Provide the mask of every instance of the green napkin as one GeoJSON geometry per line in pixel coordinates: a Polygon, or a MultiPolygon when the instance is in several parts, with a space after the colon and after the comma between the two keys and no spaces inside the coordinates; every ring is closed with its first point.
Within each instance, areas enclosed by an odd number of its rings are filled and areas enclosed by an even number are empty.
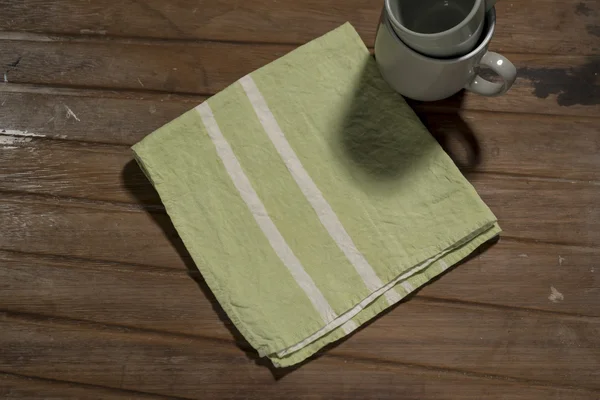
{"type": "Polygon", "coordinates": [[[376,64],[352,26],[348,23],[246,76],[133,146],[135,157],[158,192],[180,236],[214,294],[235,325],[260,355],[269,357],[276,366],[287,366],[301,362],[324,346],[347,335],[454,264],[500,232],[495,217],[408,106],[380,77],[376,64]]]}

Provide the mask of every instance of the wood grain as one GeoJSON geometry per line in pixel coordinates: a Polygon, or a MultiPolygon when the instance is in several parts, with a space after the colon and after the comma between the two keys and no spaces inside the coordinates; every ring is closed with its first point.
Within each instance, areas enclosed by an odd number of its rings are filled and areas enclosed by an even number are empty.
{"type": "Polygon", "coordinates": [[[597,247],[596,231],[600,233],[600,208],[597,200],[600,195],[600,186],[574,183],[515,178],[511,177],[489,176],[485,174],[466,174],[468,178],[484,201],[496,215],[506,235],[550,242],[597,247]]]}
{"type": "MultiPolygon", "coordinates": [[[[598,180],[600,137],[600,119],[580,117],[572,118],[560,118],[545,115],[498,113],[471,111],[453,112],[430,105],[417,105],[416,110],[433,134],[461,164],[472,170],[487,172],[514,173],[516,165],[520,174],[583,180],[598,180]]],[[[146,98],[81,97],[86,91],[66,91],[70,94],[12,92],[0,92],[1,129],[25,132],[59,139],[132,145],[163,125],[201,102],[204,98],[161,95],[152,95],[146,98]],[[77,120],[67,112],[66,106],[77,116],[77,120]],[[29,118],[20,118],[23,112],[28,114],[29,118]]],[[[77,179],[78,174],[100,173],[99,182],[111,175],[118,177],[127,160],[128,150],[100,146],[96,149],[90,146],[34,140],[27,142],[17,143],[11,151],[4,151],[0,163],[0,170],[4,179],[0,187],[7,187],[12,184],[25,184],[31,179],[45,180],[47,173],[55,175],[60,171],[69,171],[62,179],[77,179]],[[27,159],[27,163],[14,163],[20,159],[27,159]],[[56,158],[51,154],[62,154],[56,158]]],[[[109,194],[120,188],[107,188],[109,194]]],[[[58,184],[55,189],[60,190],[64,185],[58,184]]]]}
{"type": "Polygon", "coordinates": [[[295,48],[295,46],[279,45],[248,45],[228,43],[203,42],[195,43],[175,43],[167,42],[146,44],[117,42],[57,41],[2,41],[3,52],[0,56],[0,64],[20,63],[7,73],[7,81],[17,83],[28,83],[50,85],[63,85],[94,88],[153,90],[201,94],[214,93],[221,90],[246,74],[278,58],[295,48]]]}
{"type": "MultiPolygon", "coordinates": [[[[457,150],[464,147],[466,141],[474,139],[480,148],[482,165],[477,166],[479,170],[512,171],[517,163],[521,171],[542,176],[559,176],[577,179],[592,179],[597,177],[597,152],[600,147],[600,118],[578,116],[569,118],[546,115],[461,110],[452,106],[450,102],[417,104],[413,102],[413,106],[435,136],[460,145],[457,150]],[[564,168],[565,163],[571,167],[564,168]]],[[[187,96],[141,92],[121,92],[33,87],[15,84],[0,85],[0,129],[15,130],[57,139],[129,145],[133,145],[155,130],[205,100],[202,96],[187,96]],[[79,120],[67,113],[67,106],[79,120]],[[23,112],[27,113],[28,118],[20,117],[23,112]]]]}
{"type": "MultiPolygon", "coordinates": [[[[5,310],[83,320],[182,334],[210,337],[229,338],[226,326],[231,328],[231,322],[222,313],[199,273],[191,265],[189,272],[184,269],[161,269],[91,260],[4,252],[0,252],[1,267],[0,303],[5,310]]],[[[533,245],[503,240],[480,255],[457,267],[417,293],[416,298],[433,299],[471,305],[477,309],[479,304],[553,312],[562,315],[569,313],[581,316],[600,317],[600,285],[597,272],[589,265],[597,265],[600,258],[600,252],[549,245],[533,245]],[[564,299],[553,301],[549,299],[553,285],[563,294],[564,299]]],[[[397,312],[402,313],[402,306],[397,312]]]]}
{"type": "MultiPolygon", "coordinates": [[[[597,200],[600,195],[600,185],[593,183],[532,178],[476,173],[468,173],[467,177],[483,199],[496,214],[506,234],[513,237],[574,245],[595,246],[600,240],[600,207],[597,200]]],[[[112,155],[112,149],[103,152],[100,147],[81,144],[78,152],[64,153],[49,151],[37,155],[34,148],[31,157],[43,166],[45,161],[49,165],[42,169],[34,163],[28,168],[19,166],[12,174],[4,174],[0,188],[10,191],[27,192],[40,194],[70,196],[95,200],[127,202],[138,201],[149,206],[159,206],[155,218],[166,219],[156,193],[141,171],[121,147],[112,155]]],[[[154,232],[156,226],[151,217],[142,213],[140,208],[133,205],[125,209],[139,212],[131,213],[101,208],[91,209],[77,207],[67,212],[61,211],[61,207],[69,202],[29,203],[6,199],[0,206],[4,213],[0,217],[6,231],[12,234],[0,239],[0,247],[22,249],[27,245],[37,247],[36,253],[69,254],[68,247],[57,253],[45,245],[40,238],[59,226],[65,235],[84,233],[92,241],[99,240],[109,232],[108,228],[94,229],[94,224],[99,224],[107,218],[111,221],[110,226],[117,238],[137,232],[154,232]],[[38,239],[28,244],[34,237],[38,239]]],[[[85,254],[86,250],[82,248],[72,255],[85,254]]],[[[8,164],[18,159],[7,156],[8,164]]],[[[64,244],[69,247],[73,244],[68,239],[64,244]]],[[[157,240],[162,233],[156,230],[157,240]]],[[[103,259],[115,259],[98,256],[93,257],[103,259]]],[[[130,262],[127,258],[115,260],[130,262]]],[[[97,246],[90,243],[90,250],[97,246]]]]}
{"type": "Polygon", "coordinates": [[[344,341],[294,370],[267,369],[231,324],[207,288],[148,181],[131,160],[130,145],[243,76],[349,20],[372,49],[382,1],[252,0],[142,0],[60,0],[0,1],[0,375],[0,397],[12,399],[140,398],[145,399],[351,399],[600,399],[600,282],[598,277],[600,228],[600,3],[593,0],[543,0],[501,1],[497,3],[498,23],[491,50],[501,52],[517,65],[520,77],[508,95],[490,99],[465,92],[436,103],[409,102],[499,218],[504,231],[501,241],[478,253],[344,341]]]}
{"type": "Polygon", "coordinates": [[[13,196],[2,194],[3,200],[0,206],[0,224],[3,228],[3,234],[0,238],[0,248],[42,253],[73,256],[182,269],[189,258],[178,239],[173,246],[170,240],[177,240],[178,236],[167,215],[162,213],[148,213],[127,207],[77,202],[69,200],[34,198],[29,197],[18,200],[13,196]],[[132,239],[138,243],[133,244],[132,239]]]}
{"type": "Polygon", "coordinates": [[[205,398],[235,398],[254,399],[279,398],[285,393],[293,398],[329,399],[366,398],[373,394],[373,388],[377,388],[377,398],[442,399],[478,398],[484,396],[492,399],[506,397],[521,399],[530,399],[550,396],[561,399],[590,399],[597,391],[550,387],[511,380],[498,380],[449,372],[442,369],[434,370],[358,359],[342,354],[341,346],[335,350],[338,354],[319,358],[275,380],[268,369],[259,367],[240,350],[228,343],[200,341],[184,338],[93,326],[80,323],[68,324],[37,320],[24,320],[3,314],[0,324],[3,333],[0,337],[0,344],[6,351],[0,362],[0,368],[13,373],[32,374],[49,379],[60,378],[75,382],[101,384],[107,387],[142,390],[146,392],[190,398],[201,396],[205,398]],[[221,378],[226,375],[231,378],[224,384],[221,378]]]}
{"type": "MultiPolygon", "coordinates": [[[[18,66],[7,69],[7,82],[68,87],[143,90],[208,95],[216,93],[245,75],[293,50],[295,46],[288,45],[219,43],[215,42],[183,43],[161,42],[153,43],[89,41],[1,41],[3,50],[0,54],[0,64],[18,66]]],[[[496,97],[485,97],[470,93],[462,94],[440,103],[449,107],[469,109],[566,115],[600,116],[600,82],[597,74],[600,69],[600,56],[552,55],[531,55],[515,53],[505,53],[519,69],[518,80],[507,95],[496,97]]]]}
{"type": "MultiPolygon", "coordinates": [[[[38,265],[40,277],[44,276],[42,267],[70,265],[103,268],[111,275],[104,278],[105,284],[97,284],[109,292],[109,282],[124,284],[121,294],[136,282],[144,282],[144,277],[123,278],[121,272],[128,272],[133,266],[114,264],[123,262],[140,266],[135,271],[151,273],[154,266],[169,269],[157,271],[158,275],[172,273],[185,274],[186,270],[196,271],[195,267],[168,219],[160,214],[149,215],[142,213],[99,211],[93,208],[73,207],[64,201],[61,209],[47,204],[34,206],[14,203],[14,208],[24,210],[3,219],[8,234],[1,244],[2,248],[20,251],[83,257],[87,259],[38,261],[21,256],[17,258],[2,256],[3,262],[13,267],[3,271],[2,275],[6,285],[2,287],[6,296],[1,304],[12,304],[11,297],[19,304],[36,304],[36,298],[26,300],[35,292],[12,293],[10,282],[27,284],[27,279],[18,277],[19,263],[38,265]],[[63,228],[55,231],[52,243],[42,240],[44,233],[56,227],[63,228]],[[93,226],[89,221],[93,216],[100,221],[93,226]],[[131,227],[121,231],[118,226],[131,227]],[[107,262],[93,261],[88,259],[107,260],[107,262]],[[25,223],[20,232],[15,229],[25,223]],[[30,216],[22,215],[32,210],[30,216]],[[162,226],[156,224],[157,219],[162,226]]],[[[486,303],[514,307],[521,307],[594,316],[600,315],[597,270],[600,253],[597,249],[587,249],[570,246],[503,240],[423,291],[423,295],[451,300],[486,303]],[[553,302],[548,298],[554,285],[565,297],[562,301],[553,302]]],[[[49,281],[44,279],[34,286],[35,276],[28,273],[23,276],[32,280],[31,285],[46,295],[55,284],[45,287],[49,281]]],[[[134,308],[138,307],[134,298],[145,299],[144,288],[156,283],[143,283],[130,299],[134,308]]],[[[91,280],[82,276],[82,288],[95,293],[97,277],[91,280]]],[[[76,279],[78,271],[67,271],[69,282],[76,279]]],[[[164,299],[160,297],[152,300],[157,309],[164,299]]],[[[198,295],[194,289],[190,297],[198,295]]],[[[56,282],[56,287],[67,284],[56,282]]],[[[148,299],[139,302],[146,305],[148,299]]],[[[73,306],[67,302],[67,309],[73,306]]]]}
{"type": "Polygon", "coordinates": [[[417,112],[433,135],[460,166],[466,171],[511,174],[574,180],[597,181],[600,176],[598,172],[600,160],[597,153],[600,149],[600,120],[582,117],[568,118],[559,118],[552,116],[526,114],[528,115],[464,111],[445,115],[420,107],[417,112]]]}
{"type": "Polygon", "coordinates": [[[9,84],[0,86],[0,134],[2,129],[16,130],[44,136],[49,138],[129,145],[134,144],[150,133],[203,101],[206,97],[198,96],[185,96],[139,92],[122,92],[62,89],[9,84]],[[78,120],[68,113],[67,108],[77,116],[78,120]],[[27,118],[23,118],[23,113],[27,113],[27,118]]]}
{"type": "Polygon", "coordinates": [[[86,385],[64,382],[53,380],[47,380],[3,373],[0,373],[0,397],[3,399],[13,400],[14,399],[24,400],[28,399],[33,400],[43,399],[52,400],[76,400],[80,399],[99,400],[127,400],[136,399],[159,400],[167,400],[173,398],[162,396],[152,395],[134,391],[119,390],[111,389],[90,385],[86,385]]]}
{"type": "MultiPolygon", "coordinates": [[[[378,20],[383,2],[364,0],[351,0],[340,2],[323,2],[316,0],[282,1],[255,0],[236,2],[221,0],[207,0],[201,1],[181,0],[166,2],[157,0],[124,2],[115,0],[82,3],[75,0],[63,1],[59,5],[52,1],[38,1],[30,0],[19,2],[1,0],[0,26],[7,31],[34,32],[73,35],[118,36],[191,40],[211,40],[253,42],[272,42],[301,44],[321,35],[348,21],[352,23],[369,46],[373,45],[378,20]]],[[[512,52],[559,54],[567,53],[584,55],[600,53],[600,42],[588,26],[597,26],[600,7],[594,0],[539,0],[534,2],[528,1],[502,2],[497,3],[498,25],[493,44],[501,51],[512,52]]]]}
{"type": "MultiPolygon", "coordinates": [[[[480,177],[480,173],[513,174],[518,164],[521,178],[514,178],[517,186],[519,180],[532,180],[527,176],[563,179],[555,185],[566,187],[577,185],[600,185],[597,172],[600,167],[600,159],[597,155],[596,143],[600,138],[593,137],[596,121],[557,121],[545,118],[516,118],[512,116],[491,120],[477,113],[466,113],[463,119],[455,115],[427,114],[430,128],[460,165],[464,165],[469,176],[476,182],[489,182],[495,178],[490,176],[480,177]]],[[[8,135],[3,136],[8,143],[0,148],[0,190],[14,191],[108,201],[160,205],[160,200],[147,179],[132,159],[130,147],[61,141],[8,135]]],[[[502,202],[506,197],[499,197],[502,202]]]]}

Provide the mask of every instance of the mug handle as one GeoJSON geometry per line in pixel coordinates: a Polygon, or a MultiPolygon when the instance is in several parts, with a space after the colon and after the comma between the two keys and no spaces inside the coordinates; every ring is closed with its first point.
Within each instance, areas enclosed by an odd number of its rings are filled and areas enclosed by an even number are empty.
{"type": "Polygon", "coordinates": [[[494,6],[497,0],[485,0],[486,10],[486,12],[492,9],[494,6]]]}
{"type": "Polygon", "coordinates": [[[484,96],[497,96],[502,95],[510,89],[516,80],[517,74],[516,67],[507,59],[503,56],[497,53],[488,51],[482,58],[479,64],[489,67],[491,69],[503,79],[504,83],[497,83],[491,82],[477,75],[473,81],[465,86],[465,89],[484,96]]]}

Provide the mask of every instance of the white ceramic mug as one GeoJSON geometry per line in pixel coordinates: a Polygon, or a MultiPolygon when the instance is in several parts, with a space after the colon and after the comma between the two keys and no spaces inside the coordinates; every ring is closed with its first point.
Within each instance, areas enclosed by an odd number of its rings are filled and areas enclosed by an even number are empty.
{"type": "Polygon", "coordinates": [[[501,55],[487,50],[495,30],[496,13],[493,8],[486,15],[486,22],[480,42],[475,49],[468,54],[454,59],[438,59],[424,56],[411,49],[397,37],[384,13],[381,19],[375,43],[375,57],[380,70],[387,83],[402,95],[416,100],[427,101],[440,100],[451,96],[464,88],[470,91],[486,96],[497,96],[506,93],[516,80],[516,68],[510,61],[501,55]],[[478,75],[479,66],[487,66],[502,78],[503,83],[490,82],[478,75]]]}
{"type": "Polygon", "coordinates": [[[476,45],[483,31],[486,12],[492,9],[497,0],[385,0],[385,11],[392,27],[400,39],[411,48],[427,56],[442,58],[455,57],[469,53],[476,45]]]}

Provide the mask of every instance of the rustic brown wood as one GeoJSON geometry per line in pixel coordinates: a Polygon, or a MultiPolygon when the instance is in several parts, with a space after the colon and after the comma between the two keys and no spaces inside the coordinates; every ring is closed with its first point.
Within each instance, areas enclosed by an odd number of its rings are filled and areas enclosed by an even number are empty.
{"type": "Polygon", "coordinates": [[[19,199],[5,193],[0,204],[0,224],[4,233],[0,238],[0,248],[31,252],[73,256],[130,263],[176,268],[185,267],[184,261],[190,256],[180,257],[178,252],[181,248],[174,247],[165,236],[175,239],[179,238],[167,215],[163,213],[148,213],[134,205],[123,206],[75,202],[67,200],[28,197],[19,199]],[[131,241],[135,236],[138,243],[132,247],[131,241]],[[71,204],[76,207],[66,207],[71,204]]]}
{"type": "MultiPolygon", "coordinates": [[[[156,38],[289,43],[301,44],[323,34],[347,21],[354,25],[368,45],[373,45],[377,23],[383,2],[366,0],[350,0],[342,2],[324,2],[316,0],[282,1],[255,0],[240,2],[221,0],[201,1],[183,0],[164,2],[158,0],[121,2],[117,0],[82,2],[74,0],[62,1],[59,6],[52,1],[18,1],[2,0],[0,6],[3,11],[0,21],[3,30],[74,35],[119,36],[156,38]]],[[[597,26],[600,7],[594,0],[539,0],[535,2],[527,1],[499,2],[497,6],[498,27],[493,44],[502,51],[555,54],[597,54],[600,46],[591,26],[597,26]]]]}
{"type": "MultiPolygon", "coordinates": [[[[210,293],[200,274],[191,266],[189,271],[151,268],[144,266],[125,266],[117,263],[5,252],[0,252],[0,273],[1,281],[0,302],[5,310],[22,313],[48,315],[71,319],[93,321],[109,324],[204,337],[232,339],[227,329],[233,326],[210,293]]],[[[511,312],[519,314],[519,307],[532,310],[521,314],[526,320],[538,315],[533,310],[545,311],[559,314],[557,318],[569,322],[569,313],[579,316],[580,322],[597,321],[600,313],[594,306],[600,299],[596,274],[588,265],[598,263],[600,252],[553,245],[531,245],[510,241],[502,241],[490,249],[417,293],[414,301],[423,306],[432,301],[439,306],[455,307],[458,303],[483,314],[498,311],[491,306],[514,308],[511,312]],[[563,292],[563,301],[549,300],[552,285],[563,292]]],[[[393,312],[403,319],[404,305],[393,312]]]]}
{"type": "MultiPolygon", "coordinates": [[[[335,355],[374,359],[447,368],[445,361],[451,358],[453,367],[472,372],[483,371],[497,375],[558,382],[554,375],[560,369],[562,383],[596,387],[597,377],[572,368],[588,368],[600,354],[599,338],[594,334],[600,323],[599,318],[534,313],[516,308],[510,311],[464,303],[448,303],[419,295],[414,299],[398,307],[342,345],[330,352],[335,355]],[[573,365],[559,355],[565,352],[577,353],[579,363],[573,365]],[[518,339],[508,347],[512,331],[522,332],[518,339]],[[386,352],[382,353],[368,343],[385,344],[386,352]],[[525,371],[520,368],[527,363],[539,366],[525,371]],[[425,345],[429,342],[437,344],[433,348],[425,345]],[[446,353],[446,357],[440,358],[438,352],[446,353]]],[[[76,262],[68,260],[34,257],[8,253],[1,255],[7,266],[0,270],[7,289],[0,292],[5,309],[15,312],[49,315],[72,319],[96,321],[128,327],[230,341],[235,338],[244,349],[250,348],[238,335],[233,337],[219,317],[228,321],[218,305],[207,301],[193,281],[182,272],[147,271],[99,262],[76,262]],[[44,296],[44,301],[31,297],[32,292],[44,296]]],[[[494,292],[500,305],[507,297],[528,298],[527,287],[504,288],[502,282],[492,281],[488,286],[483,281],[479,290],[494,292]]],[[[599,296],[592,283],[580,283],[582,296],[587,297],[577,311],[584,311],[597,302],[599,296]],[[592,291],[584,289],[588,284],[592,291]]],[[[549,286],[541,293],[534,289],[535,296],[528,296],[539,304],[553,304],[547,298],[549,286]]],[[[548,280],[560,280],[560,266],[548,271],[548,280]]],[[[468,300],[477,300],[463,296],[454,288],[449,295],[468,300]]],[[[537,261],[544,261],[544,254],[527,255],[537,261]]],[[[431,285],[431,292],[439,292],[438,285],[431,285]]],[[[202,292],[208,293],[206,286],[200,281],[202,292]]],[[[513,282],[519,280],[513,273],[509,280],[513,282]]],[[[561,284],[572,288],[568,279],[561,284]]],[[[564,311],[562,305],[554,309],[564,311]]],[[[478,273],[471,269],[471,276],[478,273]]],[[[566,297],[578,294],[566,293],[566,297]]],[[[513,254],[514,259],[523,258],[513,254]]],[[[510,253],[510,247],[503,252],[510,253]]]]}
{"type": "MultiPolygon", "coordinates": [[[[544,114],[522,114],[518,106],[514,113],[462,110],[455,99],[447,102],[412,104],[419,115],[423,118],[435,136],[442,135],[450,141],[476,140],[481,148],[481,168],[488,168],[489,161],[493,171],[512,170],[517,162],[522,171],[543,176],[558,176],[576,179],[591,179],[598,177],[596,152],[599,145],[596,133],[600,131],[600,124],[595,116],[576,116],[568,118],[544,114]],[[571,168],[561,168],[568,162],[571,168]]],[[[42,135],[48,138],[129,145],[133,144],[171,120],[204,101],[204,96],[187,96],[141,92],[123,92],[33,87],[15,84],[0,85],[0,128],[42,135]],[[67,106],[79,120],[67,113],[67,106]],[[21,118],[21,112],[27,112],[28,118],[21,118]]],[[[553,99],[546,99],[547,108],[552,107],[553,99]]]]}
{"type": "Polygon", "coordinates": [[[150,184],[132,161],[129,146],[240,77],[349,20],[371,48],[383,1],[252,0],[96,1],[0,0],[0,398],[103,398],[305,399],[366,398],[417,399],[600,399],[599,353],[600,307],[600,207],[600,3],[593,0],[548,0],[498,1],[498,28],[490,49],[504,53],[520,68],[517,83],[507,95],[490,99],[464,92],[440,103],[409,102],[498,217],[504,230],[500,243],[491,244],[355,334],[296,369],[279,371],[258,360],[217,304],[198,273],[150,184]]]}
{"type": "Polygon", "coordinates": [[[180,43],[167,42],[147,43],[68,41],[9,41],[3,41],[3,52],[0,56],[0,64],[20,63],[6,74],[8,82],[74,86],[94,88],[103,87],[114,89],[140,89],[201,94],[215,93],[246,74],[280,57],[296,47],[285,45],[250,45],[212,42],[180,43]]]}
{"type": "MultiPolygon", "coordinates": [[[[145,246],[152,247],[147,254],[151,265],[169,263],[171,252],[167,251],[157,258],[157,241],[164,235],[153,220],[159,219],[163,225],[169,220],[161,207],[151,207],[158,203],[158,197],[135,164],[131,163],[124,170],[118,169],[122,177],[112,176],[111,181],[122,180],[123,189],[116,191],[125,200],[136,198],[150,210],[155,210],[151,217],[134,205],[93,207],[68,201],[33,199],[5,195],[5,200],[0,203],[0,220],[5,231],[11,233],[0,238],[0,248],[13,248],[17,250],[67,255],[73,250],[73,255],[95,254],[92,258],[131,262],[132,252],[124,250],[135,244],[139,251],[145,252],[145,246]],[[55,230],[57,235],[67,240],[58,247],[42,239],[55,230]],[[103,244],[112,237],[117,240],[116,246],[108,249],[103,244]],[[134,242],[121,242],[125,237],[134,242]],[[70,237],[79,238],[76,242],[71,242],[70,237]],[[151,241],[150,234],[157,236],[151,241]]],[[[495,212],[506,234],[524,239],[594,247],[600,240],[600,204],[597,200],[600,195],[600,185],[583,182],[552,180],[474,173],[467,176],[484,200],[495,212]]],[[[70,192],[77,195],[84,190],[81,186],[82,181],[75,181],[75,187],[65,186],[59,175],[58,188],[51,189],[49,194],[70,192]]],[[[87,185],[91,199],[108,199],[102,190],[111,183],[91,184],[87,185]]],[[[21,185],[24,192],[30,188],[34,192],[40,189],[35,185],[21,185]]],[[[39,192],[52,184],[46,183],[39,192]]],[[[103,179],[100,172],[98,178],[103,179]]]]}
{"type": "Polygon", "coordinates": [[[451,372],[443,369],[428,369],[398,364],[381,364],[376,360],[360,359],[344,354],[340,347],[325,355],[283,376],[277,382],[266,368],[260,368],[240,350],[229,344],[216,341],[201,341],[145,332],[137,332],[94,325],[22,318],[5,315],[0,321],[3,333],[0,337],[0,343],[7,351],[4,359],[0,360],[0,368],[16,373],[29,374],[51,379],[60,378],[83,383],[100,383],[106,387],[142,390],[146,392],[190,398],[226,398],[239,397],[247,399],[277,398],[279,393],[287,393],[296,398],[346,399],[350,397],[367,398],[374,394],[373,389],[378,387],[377,398],[403,398],[436,399],[499,398],[506,396],[521,399],[532,399],[552,396],[568,399],[588,399],[598,393],[592,389],[577,389],[548,387],[536,382],[490,379],[484,376],[451,372]],[[228,375],[227,383],[222,383],[223,375],[228,375]],[[85,361],[80,357],[83,352],[87,355],[85,361]]]}
{"type": "MultiPolygon", "coordinates": [[[[181,43],[166,42],[90,41],[86,40],[64,41],[32,41],[2,40],[3,51],[0,55],[0,65],[18,65],[7,69],[7,81],[11,83],[71,86],[86,88],[101,88],[137,90],[141,89],[192,94],[212,94],[223,89],[236,80],[269,62],[293,50],[297,46],[264,44],[243,44],[208,42],[181,43]]],[[[571,115],[600,116],[600,95],[597,83],[597,74],[600,69],[600,56],[554,55],[531,55],[519,53],[505,53],[520,70],[519,78],[509,93],[505,96],[487,97],[466,93],[440,103],[468,109],[571,115]]]]}
{"type": "Polygon", "coordinates": [[[0,373],[0,396],[4,399],[37,400],[41,399],[54,400],[77,400],[81,399],[98,400],[128,400],[132,399],[163,400],[174,399],[169,397],[148,394],[136,391],[118,390],[95,386],[40,379],[22,376],[12,374],[0,373]]]}
{"type": "MultiPolygon", "coordinates": [[[[424,112],[422,116],[431,131],[466,171],[486,172],[498,174],[516,174],[514,165],[519,165],[518,175],[569,180],[575,184],[575,180],[599,183],[600,158],[597,154],[595,134],[599,123],[597,119],[558,120],[553,117],[528,115],[498,114],[492,120],[487,113],[465,112],[461,115],[424,112]]],[[[120,202],[133,202],[142,201],[149,204],[159,204],[159,200],[146,178],[132,160],[132,153],[128,146],[143,136],[143,132],[124,132],[117,140],[130,142],[123,146],[92,144],[48,140],[43,138],[12,135],[5,138],[11,143],[4,146],[0,163],[0,189],[120,202]]],[[[95,118],[73,123],[66,122],[74,132],[70,137],[94,141],[106,141],[103,132],[109,132],[118,121],[114,119],[95,118]]],[[[151,117],[147,119],[149,126],[159,125],[164,116],[160,115],[155,123],[151,117]]],[[[55,137],[68,130],[50,128],[55,137]]],[[[32,127],[32,122],[25,122],[19,133],[26,131],[25,126],[32,127]]],[[[53,134],[48,131],[32,129],[31,132],[45,132],[50,138],[53,134]]]]}
{"type": "Polygon", "coordinates": [[[184,96],[143,92],[122,92],[63,89],[7,84],[0,86],[0,130],[9,129],[45,136],[50,138],[129,145],[134,144],[145,136],[203,101],[205,96],[184,96]],[[66,107],[70,109],[78,119],[69,114],[66,107]],[[28,118],[22,118],[22,112],[27,112],[28,118]]]}

